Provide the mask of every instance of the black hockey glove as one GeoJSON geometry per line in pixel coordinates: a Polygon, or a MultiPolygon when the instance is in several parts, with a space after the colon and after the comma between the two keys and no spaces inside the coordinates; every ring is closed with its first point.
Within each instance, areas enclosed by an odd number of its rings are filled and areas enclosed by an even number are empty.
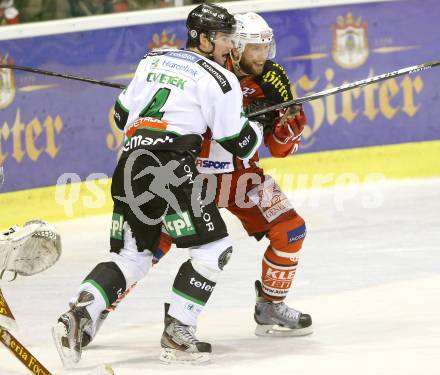
{"type": "MultiPolygon", "coordinates": [[[[278,116],[278,111],[273,111],[254,117],[249,120],[255,121],[261,124],[263,127],[264,135],[268,132],[272,132],[275,118],[278,116]]],[[[266,108],[275,104],[277,104],[267,100],[260,99],[258,100],[254,100],[246,109],[246,113],[249,114],[266,108]]]]}

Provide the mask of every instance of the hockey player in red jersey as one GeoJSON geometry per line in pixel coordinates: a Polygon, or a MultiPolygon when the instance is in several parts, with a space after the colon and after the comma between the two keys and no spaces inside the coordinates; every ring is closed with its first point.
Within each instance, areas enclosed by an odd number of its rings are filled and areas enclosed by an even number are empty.
{"type": "MultiPolygon", "coordinates": [[[[196,161],[197,168],[201,173],[215,174],[217,178],[217,194],[216,199],[218,207],[227,209],[238,218],[249,235],[259,241],[266,236],[270,242],[263,256],[261,280],[255,282],[257,297],[254,317],[257,324],[255,334],[264,336],[268,335],[295,336],[306,335],[312,332],[312,320],[310,316],[287,306],[284,301],[292,285],[306,233],[305,221],[294,209],[286,196],[276,182],[259,167],[259,156],[257,152],[245,159],[239,159],[223,149],[211,136],[209,129],[205,136],[201,151],[196,161]],[[254,202],[253,206],[242,204],[246,201],[254,202]]],[[[238,48],[234,49],[226,65],[239,79],[243,94],[244,107],[249,113],[270,105],[277,104],[293,99],[289,79],[283,67],[271,60],[275,56],[276,46],[272,30],[260,15],[253,13],[248,13],[236,16],[238,30],[238,48]]],[[[293,154],[297,151],[306,119],[302,106],[294,106],[286,110],[282,110],[263,115],[255,119],[265,127],[264,142],[273,157],[285,157],[293,154]]],[[[155,254],[156,261],[168,251],[171,245],[171,240],[164,231],[161,237],[161,244],[155,254]]]]}
{"type": "MultiPolygon", "coordinates": [[[[241,160],[224,151],[206,134],[202,150],[196,163],[201,173],[215,173],[218,181],[217,196],[217,206],[226,208],[240,220],[247,233],[258,241],[266,236],[270,242],[263,256],[261,280],[255,283],[257,298],[254,315],[257,326],[255,333],[259,335],[303,335],[311,333],[311,317],[287,306],[284,301],[292,285],[306,232],[306,227],[303,219],[294,209],[288,199],[274,180],[259,167],[258,151],[247,159],[241,160]],[[251,207],[243,207],[243,199],[256,203],[251,207]]],[[[293,99],[289,79],[283,67],[271,60],[275,55],[276,46],[272,30],[261,16],[253,12],[235,16],[237,21],[239,45],[233,52],[227,66],[239,78],[244,97],[244,108],[251,112],[266,106],[281,103],[293,99]]],[[[302,107],[297,106],[287,109],[261,116],[255,119],[265,126],[264,141],[273,157],[285,157],[294,153],[297,149],[306,120],[302,107]]]]}

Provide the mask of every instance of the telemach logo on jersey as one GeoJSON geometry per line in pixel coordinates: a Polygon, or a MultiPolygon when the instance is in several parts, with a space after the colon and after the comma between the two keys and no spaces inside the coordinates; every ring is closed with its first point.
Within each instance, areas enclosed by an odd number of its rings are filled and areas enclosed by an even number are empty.
{"type": "Polygon", "coordinates": [[[368,57],[369,53],[368,42],[367,25],[367,21],[362,21],[360,16],[355,21],[352,14],[350,12],[345,16],[338,16],[336,23],[332,26],[333,38],[332,56],[336,64],[346,69],[354,69],[359,67],[364,64],[368,57]]]}

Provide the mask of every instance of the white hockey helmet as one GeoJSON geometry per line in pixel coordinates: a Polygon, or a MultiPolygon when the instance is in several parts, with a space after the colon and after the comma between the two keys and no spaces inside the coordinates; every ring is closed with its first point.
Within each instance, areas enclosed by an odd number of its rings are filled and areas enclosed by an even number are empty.
{"type": "Polygon", "coordinates": [[[274,58],[276,53],[276,44],[272,28],[270,28],[266,21],[259,15],[252,12],[242,14],[237,14],[234,16],[237,22],[237,34],[238,44],[237,49],[241,56],[244,51],[247,43],[264,44],[269,44],[269,50],[268,59],[274,58]]]}

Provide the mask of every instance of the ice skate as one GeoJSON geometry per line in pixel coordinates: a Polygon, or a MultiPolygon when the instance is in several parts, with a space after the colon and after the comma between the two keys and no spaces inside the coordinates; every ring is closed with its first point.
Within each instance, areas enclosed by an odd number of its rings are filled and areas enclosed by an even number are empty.
{"type": "Polygon", "coordinates": [[[92,322],[90,316],[85,307],[95,301],[93,296],[90,292],[82,291],[79,296],[77,302],[72,305],[70,310],[60,316],[57,323],[52,329],[53,339],[63,364],[67,368],[71,368],[78,363],[81,357],[83,332],[85,326],[93,323],[92,322]]]}
{"type": "Polygon", "coordinates": [[[161,341],[162,353],[161,351],[160,360],[164,363],[169,364],[173,363],[198,364],[210,361],[209,353],[211,353],[211,344],[199,341],[195,335],[195,327],[186,325],[174,318],[168,315],[169,304],[165,304],[165,326],[161,341]]]}
{"type": "Polygon", "coordinates": [[[312,333],[312,320],[310,315],[301,313],[301,312],[289,307],[283,302],[275,303],[264,298],[262,292],[261,281],[255,281],[255,287],[257,295],[254,318],[257,324],[255,331],[256,336],[304,336],[312,333]]]}
{"type": "Polygon", "coordinates": [[[96,323],[96,327],[93,326],[93,322],[91,320],[90,323],[86,324],[82,333],[82,348],[84,348],[90,344],[94,339],[108,315],[110,311],[109,310],[105,310],[100,313],[100,314],[96,323]]]}
{"type": "Polygon", "coordinates": [[[110,312],[115,310],[119,304],[129,293],[136,285],[138,283],[134,283],[131,287],[129,287],[126,291],[119,295],[116,301],[111,304],[108,308],[102,311],[98,317],[95,327],[92,321],[84,327],[82,339],[82,348],[84,348],[90,344],[94,339],[108,316],[110,312]]]}

